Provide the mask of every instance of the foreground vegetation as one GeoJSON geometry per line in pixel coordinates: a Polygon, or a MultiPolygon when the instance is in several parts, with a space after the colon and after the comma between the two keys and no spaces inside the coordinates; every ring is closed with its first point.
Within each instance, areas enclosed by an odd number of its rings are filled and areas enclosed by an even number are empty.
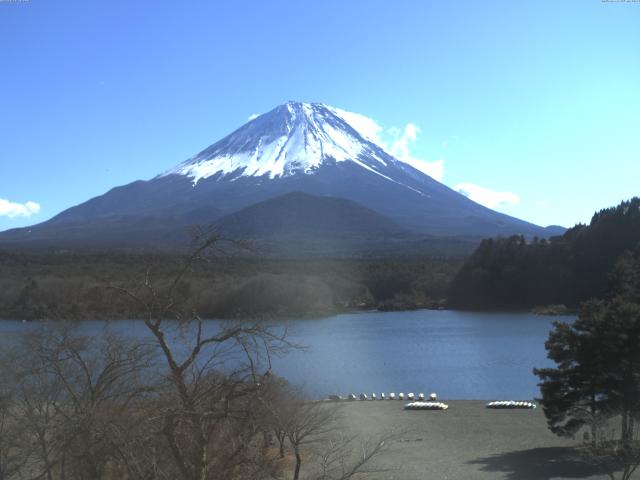
{"type": "Polygon", "coordinates": [[[112,285],[109,290],[136,305],[148,334],[143,340],[135,340],[106,333],[99,337],[84,337],[66,322],[43,327],[23,337],[4,339],[0,364],[0,479],[132,479],[143,480],[178,479],[188,480],[232,479],[302,478],[346,480],[372,468],[371,461],[381,453],[390,434],[365,442],[338,430],[336,409],[324,403],[310,402],[271,372],[271,357],[299,347],[288,342],[285,330],[259,323],[231,322],[214,326],[205,324],[185,296],[185,282],[207,248],[217,243],[215,238],[208,240],[169,276],[157,284],[149,274],[134,285],[112,285]]]}

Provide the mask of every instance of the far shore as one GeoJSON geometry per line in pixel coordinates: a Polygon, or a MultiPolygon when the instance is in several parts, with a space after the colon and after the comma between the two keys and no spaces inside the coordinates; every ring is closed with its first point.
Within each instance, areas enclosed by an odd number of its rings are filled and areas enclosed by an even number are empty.
{"type": "MultiPolygon", "coordinates": [[[[532,314],[542,316],[576,316],[578,311],[570,309],[554,309],[555,306],[543,307],[536,307],[532,309],[470,309],[454,308],[440,305],[436,306],[421,305],[403,308],[375,307],[369,306],[360,308],[354,307],[339,309],[331,309],[319,311],[296,312],[295,314],[282,315],[276,314],[267,314],[249,317],[230,317],[206,318],[206,320],[241,321],[269,320],[274,321],[303,320],[314,320],[339,315],[375,313],[385,313],[419,311],[451,311],[504,314],[532,314]]],[[[129,316],[125,317],[101,318],[23,318],[3,317],[0,312],[0,321],[44,322],[57,321],[69,321],[73,322],[96,321],[143,320],[142,317],[129,316]]]]}

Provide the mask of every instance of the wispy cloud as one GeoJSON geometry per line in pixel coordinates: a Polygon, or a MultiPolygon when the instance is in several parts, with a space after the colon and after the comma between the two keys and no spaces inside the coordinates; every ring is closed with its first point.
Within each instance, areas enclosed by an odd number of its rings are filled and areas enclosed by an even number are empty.
{"type": "Polygon", "coordinates": [[[24,203],[17,203],[4,199],[0,198],[0,216],[6,216],[10,218],[19,217],[28,217],[39,212],[41,206],[37,203],[32,201],[28,201],[24,203]]]}
{"type": "Polygon", "coordinates": [[[469,183],[460,183],[453,188],[463,195],[476,202],[489,208],[494,208],[502,206],[516,205],[520,202],[520,198],[516,193],[510,192],[501,192],[492,190],[488,188],[469,183]]]}
{"type": "MultiPolygon", "coordinates": [[[[363,115],[334,108],[333,110],[358,132],[364,138],[376,144],[395,157],[438,181],[442,182],[445,168],[445,159],[429,160],[418,158],[412,151],[422,130],[417,125],[411,122],[400,128],[396,126],[384,129],[377,121],[363,115]]],[[[457,184],[454,189],[475,202],[490,208],[516,205],[520,203],[520,196],[514,192],[504,191],[497,191],[468,182],[457,184]]],[[[448,140],[443,140],[440,145],[445,148],[449,145],[448,140]]],[[[538,202],[538,206],[547,206],[548,202],[538,202]]],[[[449,139],[456,140],[460,138],[456,135],[451,135],[449,139]]]]}
{"type": "Polygon", "coordinates": [[[384,128],[374,120],[363,115],[338,109],[333,109],[338,114],[362,136],[366,139],[376,144],[395,157],[422,172],[441,182],[444,176],[444,159],[431,161],[414,156],[411,151],[421,131],[418,126],[410,122],[401,128],[397,127],[384,128]]]}
{"type": "Polygon", "coordinates": [[[251,114],[248,118],[248,122],[249,121],[253,120],[259,116],[259,114],[255,113],[251,114]]]}
{"type": "Polygon", "coordinates": [[[419,127],[412,123],[408,123],[403,129],[393,127],[387,130],[387,134],[391,137],[391,141],[387,148],[391,154],[420,171],[441,182],[444,176],[444,159],[440,159],[433,161],[418,158],[412,155],[411,150],[411,145],[415,143],[421,131],[419,127]]]}
{"type": "Polygon", "coordinates": [[[544,208],[548,207],[551,205],[549,201],[543,200],[541,200],[536,202],[536,206],[544,208]]]}

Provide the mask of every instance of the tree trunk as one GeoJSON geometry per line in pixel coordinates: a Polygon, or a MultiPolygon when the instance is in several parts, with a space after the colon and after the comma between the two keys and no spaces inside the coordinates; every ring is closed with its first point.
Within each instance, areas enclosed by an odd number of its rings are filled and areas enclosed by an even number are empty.
{"type": "Polygon", "coordinates": [[[594,448],[597,444],[598,429],[597,428],[597,419],[596,400],[595,395],[596,394],[592,393],[591,398],[591,442],[594,448]]]}
{"type": "Polygon", "coordinates": [[[49,458],[46,442],[44,438],[44,433],[38,435],[38,439],[40,444],[40,447],[45,465],[45,468],[47,480],[53,480],[52,467],[52,463],[49,458]]]}
{"type": "Polygon", "coordinates": [[[185,461],[181,451],[178,445],[174,434],[175,426],[172,418],[168,416],[164,419],[165,424],[162,431],[171,451],[174,460],[184,480],[192,478],[191,473],[185,461]]]}
{"type": "Polygon", "coordinates": [[[623,408],[623,411],[621,417],[621,440],[624,447],[628,444],[628,415],[627,410],[623,408]]]}
{"type": "Polygon", "coordinates": [[[199,480],[206,480],[208,472],[208,463],[206,447],[205,445],[201,450],[201,454],[199,462],[200,462],[200,471],[199,480]]]}
{"type": "Polygon", "coordinates": [[[280,458],[285,458],[285,444],[286,436],[284,435],[277,435],[278,440],[279,444],[279,450],[280,458]]]}
{"type": "Polygon", "coordinates": [[[296,447],[295,451],[296,463],[293,480],[298,480],[299,478],[299,474],[301,466],[302,459],[300,453],[296,447]]]}

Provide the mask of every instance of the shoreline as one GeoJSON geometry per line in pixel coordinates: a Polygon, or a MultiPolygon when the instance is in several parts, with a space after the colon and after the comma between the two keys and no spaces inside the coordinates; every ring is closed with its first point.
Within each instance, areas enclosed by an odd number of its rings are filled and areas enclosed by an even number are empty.
{"type": "MultiPolygon", "coordinates": [[[[530,314],[542,317],[556,317],[576,316],[578,312],[573,310],[562,312],[540,312],[535,309],[471,309],[421,306],[414,308],[392,309],[367,307],[361,308],[349,308],[323,311],[319,312],[308,312],[286,316],[270,315],[264,315],[260,317],[231,317],[205,318],[206,321],[238,321],[242,322],[251,321],[280,321],[315,320],[341,315],[376,313],[390,313],[424,311],[443,311],[488,314],[530,314]]],[[[62,322],[85,322],[100,321],[104,322],[133,321],[143,321],[145,318],[130,316],[125,317],[95,318],[25,318],[5,317],[0,315],[0,321],[29,323],[62,322]]],[[[175,321],[171,318],[165,318],[166,321],[175,321]]]]}

